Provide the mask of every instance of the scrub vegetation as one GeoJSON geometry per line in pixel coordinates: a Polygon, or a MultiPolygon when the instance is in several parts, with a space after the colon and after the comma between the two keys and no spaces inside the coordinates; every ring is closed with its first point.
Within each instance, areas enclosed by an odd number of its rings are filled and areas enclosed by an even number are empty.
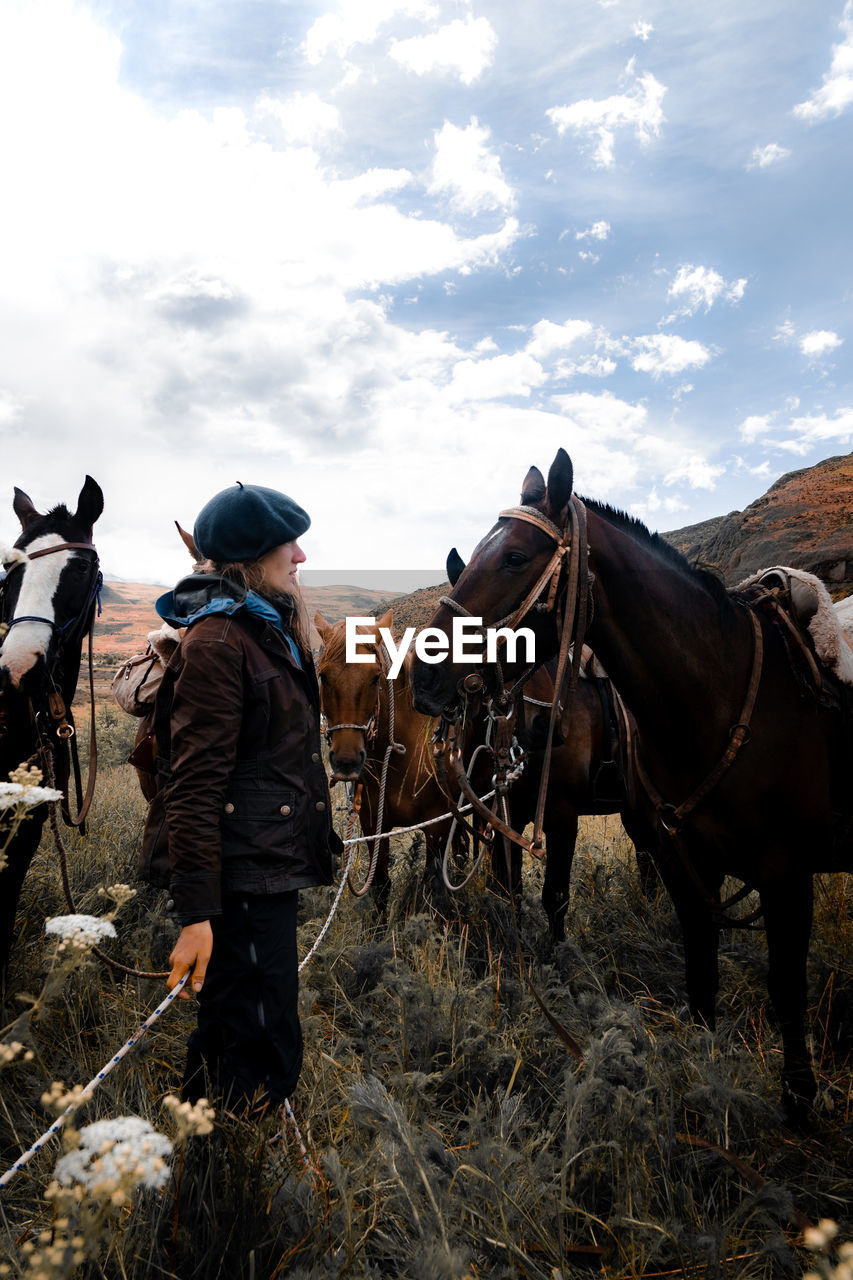
{"type": "MultiPolygon", "coordinates": [[[[766,1003],[764,939],[760,931],[729,932],[722,941],[719,1027],[714,1035],[692,1023],[686,1010],[680,930],[665,894],[650,903],[641,894],[631,848],[616,818],[584,820],[575,861],[567,942],[552,949],[539,903],[542,865],[527,860],[517,933],[511,910],[478,879],[454,899],[423,886],[423,840],[417,835],[396,839],[388,920],[378,921],[372,903],[343,896],[337,917],[300,982],[306,1061],[293,1105],[309,1157],[305,1165],[290,1126],[279,1138],[276,1118],[253,1126],[219,1114],[211,1134],[176,1132],[175,1100],[192,1013],[189,1003],[177,1001],[72,1119],[75,1129],[113,1117],[138,1117],[171,1140],[170,1173],[118,1188],[109,1204],[48,1191],[63,1145],[53,1139],[0,1194],[3,1275],[307,1280],[343,1276],[437,1280],[695,1277],[767,1280],[804,1273],[848,1275],[844,1243],[853,1237],[851,900],[853,877],[820,879],[810,963],[810,1021],[820,1093],[813,1125],[801,1133],[785,1128],[778,1104],[780,1049],[766,1003]],[[582,1064],[571,1055],[540,1009],[523,972],[583,1052],[582,1064]]],[[[59,1080],[67,1090],[92,1078],[164,996],[164,983],[123,977],[91,959],[66,970],[30,1019],[24,1015],[49,976],[45,918],[67,913],[48,827],[22,895],[7,1017],[18,1021],[0,1039],[22,1046],[1,1068],[0,1173],[47,1128],[54,1116],[41,1097],[59,1080]]],[[[122,765],[101,772],[88,838],[67,837],[77,911],[104,915],[102,887],[132,880],[145,810],[132,770],[122,765]]],[[[164,913],[164,895],[143,887],[112,915],[117,937],[103,946],[125,964],[162,970],[178,929],[164,913]]],[[[328,915],[333,889],[301,894],[300,943],[306,953],[328,915]]]]}

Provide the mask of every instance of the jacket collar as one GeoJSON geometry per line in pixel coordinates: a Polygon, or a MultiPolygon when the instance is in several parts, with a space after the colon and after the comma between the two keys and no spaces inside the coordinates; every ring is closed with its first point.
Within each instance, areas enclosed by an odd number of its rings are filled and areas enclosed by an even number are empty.
{"type": "Polygon", "coordinates": [[[267,622],[283,633],[282,619],[274,606],[253,590],[247,591],[236,583],[217,574],[191,574],[180,581],[175,588],[158,598],[155,605],[157,613],[172,626],[189,627],[202,618],[214,614],[232,615],[241,612],[246,612],[267,622]]]}

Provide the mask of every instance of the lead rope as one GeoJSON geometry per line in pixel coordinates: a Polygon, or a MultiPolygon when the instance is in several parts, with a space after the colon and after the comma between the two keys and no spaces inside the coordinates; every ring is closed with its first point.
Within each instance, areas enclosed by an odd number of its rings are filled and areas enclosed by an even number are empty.
{"type": "MultiPolygon", "coordinates": [[[[95,1089],[106,1077],[129,1051],[135,1045],[141,1040],[148,1030],[176,998],[190,977],[188,972],[179,981],[173,989],[116,1053],[86,1085],[81,1096],[81,1101],[88,1101],[95,1089]]],[[[78,1109],[80,1102],[68,1107],[34,1144],[0,1177],[0,1188],[6,1185],[53,1136],[59,1133],[69,1116],[78,1109]]]]}
{"type": "MultiPolygon", "coordinates": [[[[404,744],[395,742],[395,706],[394,683],[383,663],[383,670],[389,695],[389,718],[388,741],[384,755],[380,779],[376,826],[381,833],[383,822],[388,770],[392,753],[405,754],[406,748],[404,744]]],[[[364,897],[372,885],[378,861],[380,845],[379,839],[374,838],[373,846],[367,876],[362,886],[356,886],[353,880],[352,870],[348,872],[348,881],[351,893],[358,898],[364,897]]]]}

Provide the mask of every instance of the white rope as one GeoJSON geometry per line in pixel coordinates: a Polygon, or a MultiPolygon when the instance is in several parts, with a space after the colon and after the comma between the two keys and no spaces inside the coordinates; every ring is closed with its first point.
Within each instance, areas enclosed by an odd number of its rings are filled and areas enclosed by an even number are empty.
{"type": "MultiPolygon", "coordinates": [[[[81,1101],[87,1101],[96,1088],[135,1044],[139,1042],[147,1031],[176,998],[191,975],[187,972],[165,998],[101,1070],[92,1079],[85,1087],[81,1096],[81,1101]]],[[[59,1132],[66,1120],[78,1107],[79,1103],[68,1107],[49,1128],[10,1168],[0,1179],[0,1187],[5,1186],[53,1136],[59,1132]]]]}
{"type": "MultiPolygon", "coordinates": [[[[450,818],[452,813],[448,812],[438,817],[391,832],[381,832],[373,836],[354,837],[343,842],[352,848],[331,908],[326,920],[312,946],[298,966],[298,974],[308,965],[326,935],[338,908],[354,857],[356,845],[381,839],[392,834],[400,835],[419,830],[450,818]]],[[[181,978],[173,989],[108,1062],[85,1087],[81,1099],[86,1102],[98,1086],[173,1002],[190,977],[189,971],[181,978]]],[[[78,1104],[68,1107],[34,1144],[0,1177],[0,1188],[6,1186],[11,1180],[50,1139],[60,1131],[69,1115],[77,1109],[78,1104]]],[[[289,1100],[284,1100],[285,1113],[295,1129],[303,1158],[307,1162],[308,1158],[289,1100]]],[[[480,798],[485,801],[495,796],[493,791],[480,798]]],[[[459,813],[470,811],[471,804],[460,808],[459,813]]]]}
{"type": "MultiPolygon", "coordinates": [[[[381,832],[371,836],[359,836],[343,840],[344,846],[361,843],[367,843],[395,835],[401,835],[424,829],[453,817],[453,813],[449,811],[438,817],[405,827],[394,828],[386,832],[381,832]]],[[[495,789],[480,797],[482,803],[494,797],[495,789]]],[[[458,813],[470,812],[473,807],[470,803],[460,807],[458,813]]]]}

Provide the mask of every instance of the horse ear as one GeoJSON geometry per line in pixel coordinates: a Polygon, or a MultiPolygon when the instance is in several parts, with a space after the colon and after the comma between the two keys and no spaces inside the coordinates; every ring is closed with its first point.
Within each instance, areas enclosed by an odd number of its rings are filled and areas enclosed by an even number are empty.
{"type": "Polygon", "coordinates": [[[552,519],[556,520],[559,515],[566,507],[572,493],[573,483],[573,470],[571,460],[565,450],[560,448],[557,453],[549,471],[547,487],[547,499],[549,511],[552,519]]]}
{"type": "Polygon", "coordinates": [[[448,554],[446,562],[446,569],[448,580],[452,586],[455,586],[465,567],[465,563],[454,546],[448,554]]]}
{"type": "Polygon", "coordinates": [[[179,522],[176,519],[175,525],[184,544],[190,555],[196,564],[200,564],[204,559],[198,550],[190,533],[183,529],[179,522]]]}
{"type": "Polygon", "coordinates": [[[535,466],[531,466],[523,482],[520,501],[522,505],[531,505],[542,500],[546,493],[545,481],[540,471],[535,466]]]}
{"type": "Polygon", "coordinates": [[[23,531],[33,521],[40,518],[41,514],[37,510],[29,496],[19,488],[15,487],[14,492],[13,508],[20,521],[23,531]]]}
{"type": "Polygon", "coordinates": [[[316,610],[314,616],[314,625],[325,644],[327,634],[331,629],[331,625],[327,621],[319,610],[316,610]]]}
{"type": "Polygon", "coordinates": [[[75,519],[79,520],[85,527],[91,529],[103,511],[104,503],[102,490],[95,480],[87,474],[85,481],[78,498],[78,504],[75,519]]]}
{"type": "Polygon", "coordinates": [[[376,628],[383,628],[390,629],[392,624],[392,617],[393,611],[390,607],[379,621],[376,628]]]}

